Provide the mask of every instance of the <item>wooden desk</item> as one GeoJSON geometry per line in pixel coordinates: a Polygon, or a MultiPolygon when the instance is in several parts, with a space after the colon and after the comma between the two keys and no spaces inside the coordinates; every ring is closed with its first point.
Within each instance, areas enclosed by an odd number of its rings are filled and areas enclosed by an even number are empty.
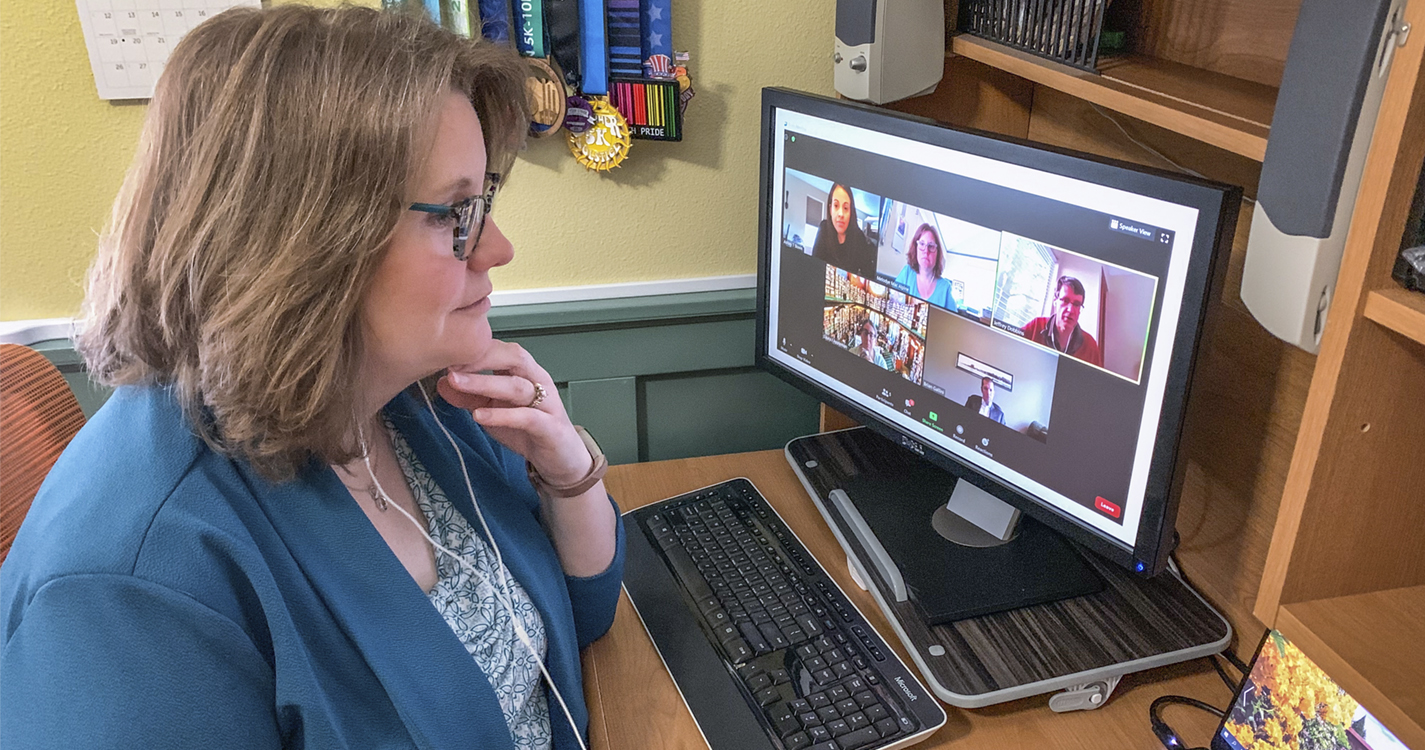
{"type": "MultiPolygon", "coordinates": [[[[916,748],[1059,748],[1152,750],[1161,747],[1149,727],[1147,707],[1155,697],[1171,693],[1187,695],[1224,707],[1232,696],[1204,659],[1125,677],[1105,708],[1059,715],[1049,710],[1047,694],[975,711],[946,706],[949,719],[943,728],[916,748]]],[[[705,743],[625,594],[610,632],[583,653],[586,698],[589,706],[591,747],[603,750],[705,748],[705,743]]],[[[778,450],[612,467],[605,483],[624,511],[737,476],[750,478],[869,619],[905,660],[906,654],[869,594],[857,588],[850,578],[842,550],[778,450]]],[[[1163,717],[1184,735],[1188,746],[1207,745],[1218,721],[1202,711],[1169,705],[1163,717]]]]}

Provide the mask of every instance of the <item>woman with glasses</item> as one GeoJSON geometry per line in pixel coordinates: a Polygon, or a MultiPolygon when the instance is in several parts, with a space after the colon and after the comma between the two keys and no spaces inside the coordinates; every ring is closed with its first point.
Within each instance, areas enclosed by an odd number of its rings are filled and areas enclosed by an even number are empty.
{"type": "Polygon", "coordinates": [[[527,128],[523,67],[512,51],[455,36],[422,19],[358,8],[285,7],[227,11],[195,29],[177,46],[156,89],[138,150],[91,271],[79,346],[94,378],[117,389],[55,465],[0,572],[3,636],[0,676],[0,745],[7,747],[403,747],[574,748],[582,745],[587,723],[578,651],[610,628],[622,577],[623,527],[601,480],[606,464],[596,445],[565,414],[548,373],[520,348],[491,338],[489,270],[512,261],[513,247],[487,213],[527,128]]]}
{"type": "Polygon", "coordinates": [[[945,262],[944,251],[938,232],[928,223],[923,223],[914,233],[906,251],[906,263],[894,281],[898,287],[932,304],[957,312],[961,303],[954,297],[952,283],[942,276],[945,262]]]}

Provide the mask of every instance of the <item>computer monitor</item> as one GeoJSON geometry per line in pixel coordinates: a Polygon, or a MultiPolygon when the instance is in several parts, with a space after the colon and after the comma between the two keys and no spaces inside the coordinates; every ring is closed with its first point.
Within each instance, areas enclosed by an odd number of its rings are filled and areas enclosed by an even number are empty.
{"type": "Polygon", "coordinates": [[[1194,363],[1211,293],[1219,284],[1240,201],[1239,188],[934,123],[924,118],[780,89],[763,90],[757,364],[927,460],[971,481],[985,495],[1139,574],[1154,575],[1164,568],[1173,545],[1177,493],[1182,477],[1178,446],[1194,363]]]}

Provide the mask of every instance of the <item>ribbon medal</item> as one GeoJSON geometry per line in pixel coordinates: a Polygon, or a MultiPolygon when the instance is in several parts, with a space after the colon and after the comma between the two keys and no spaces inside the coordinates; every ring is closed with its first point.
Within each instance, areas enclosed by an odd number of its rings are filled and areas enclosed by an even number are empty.
{"type": "Polygon", "coordinates": [[[595,171],[606,171],[618,166],[627,156],[631,143],[629,127],[624,117],[604,98],[591,98],[589,102],[593,110],[594,124],[583,133],[568,133],[569,148],[578,162],[588,169],[595,171]]]}

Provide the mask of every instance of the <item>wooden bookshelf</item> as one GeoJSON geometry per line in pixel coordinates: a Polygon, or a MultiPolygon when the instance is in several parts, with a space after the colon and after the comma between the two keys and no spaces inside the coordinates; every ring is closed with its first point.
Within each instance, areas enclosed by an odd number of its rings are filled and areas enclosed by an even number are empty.
{"type": "Polygon", "coordinates": [[[1264,157],[1277,88],[1159,58],[1133,54],[1101,59],[1099,75],[1069,67],[980,38],[963,34],[953,37],[949,51],[1081,99],[1260,162],[1264,157]]]}
{"type": "MultiPolygon", "coordinates": [[[[1410,747],[1425,747],[1425,549],[1418,539],[1425,526],[1425,418],[1425,296],[1404,290],[1390,278],[1425,155],[1425,46],[1413,38],[1396,53],[1356,202],[1330,317],[1319,354],[1313,356],[1268,336],[1236,299],[1251,220],[1245,211],[1233,242],[1226,283],[1203,341],[1183,438],[1186,471],[1177,520],[1182,539],[1178,558],[1203,595],[1226,614],[1239,633],[1235,651],[1247,658],[1264,626],[1277,627],[1410,747]]],[[[942,91],[896,108],[1053,145],[1164,168],[1190,170],[1255,191],[1299,0],[1136,0],[1116,5],[1127,14],[1116,21],[1129,32],[1130,53],[1102,60],[1097,76],[966,34],[951,38],[942,91]]],[[[1407,4],[1405,22],[1425,29],[1425,2],[1407,4]]],[[[822,415],[827,427],[842,426],[844,419],[829,410],[822,415]]]]}
{"type": "Polygon", "coordinates": [[[1392,287],[1370,292],[1367,296],[1364,311],[1365,317],[1386,328],[1421,344],[1425,344],[1425,294],[1415,293],[1399,287],[1392,287]]]}
{"type": "Polygon", "coordinates": [[[1340,686],[1385,725],[1408,747],[1425,747],[1425,645],[1425,585],[1288,604],[1282,607],[1275,626],[1340,686]]]}

